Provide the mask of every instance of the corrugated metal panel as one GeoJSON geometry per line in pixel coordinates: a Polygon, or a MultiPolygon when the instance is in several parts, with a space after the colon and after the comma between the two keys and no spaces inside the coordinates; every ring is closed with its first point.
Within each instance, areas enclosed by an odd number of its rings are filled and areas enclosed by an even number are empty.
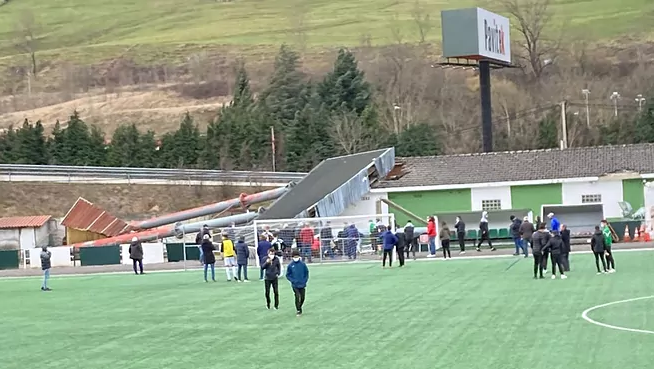
{"type": "Polygon", "coordinates": [[[9,229],[32,228],[39,228],[45,225],[52,217],[49,215],[43,215],[39,216],[32,216],[14,217],[10,217],[0,218],[0,229],[9,229]]]}
{"type": "Polygon", "coordinates": [[[127,227],[127,223],[106,212],[92,203],[80,197],[63,219],[61,224],[66,227],[84,231],[88,231],[104,235],[110,237],[118,235],[121,231],[127,227]]]}
{"type": "MultiPolygon", "coordinates": [[[[368,170],[370,166],[368,166],[331,193],[321,200],[316,204],[317,212],[320,217],[328,217],[337,216],[343,213],[348,206],[357,202],[370,191],[370,185],[368,175],[368,170]]],[[[393,169],[395,160],[394,153],[394,148],[390,148],[381,155],[372,160],[380,178],[384,178],[393,169]]]]}

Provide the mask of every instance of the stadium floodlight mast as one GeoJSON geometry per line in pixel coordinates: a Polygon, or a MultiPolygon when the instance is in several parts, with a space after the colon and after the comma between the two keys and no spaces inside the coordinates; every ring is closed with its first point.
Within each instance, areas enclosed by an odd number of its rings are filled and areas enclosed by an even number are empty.
{"type": "Polygon", "coordinates": [[[589,100],[590,90],[588,89],[582,89],[582,94],[584,95],[585,99],[586,115],[586,119],[587,127],[590,128],[590,113],[589,100]]]}
{"type": "Polygon", "coordinates": [[[636,98],[635,99],[638,105],[638,109],[639,113],[642,112],[642,106],[646,100],[643,96],[642,94],[638,94],[636,98]]]}
{"type": "Polygon", "coordinates": [[[617,117],[618,117],[618,102],[621,98],[621,95],[617,92],[614,91],[610,97],[609,97],[614,103],[614,116],[617,117]]]}

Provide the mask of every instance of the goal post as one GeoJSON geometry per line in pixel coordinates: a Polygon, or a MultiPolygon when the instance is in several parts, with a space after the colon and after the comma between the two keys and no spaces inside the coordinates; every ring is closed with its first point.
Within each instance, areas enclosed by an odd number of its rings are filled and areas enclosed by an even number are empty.
{"type": "MultiPolygon", "coordinates": [[[[394,214],[371,214],[363,215],[328,217],[254,220],[254,227],[258,236],[254,239],[255,250],[259,245],[259,238],[263,237],[271,241],[281,254],[284,262],[290,261],[292,250],[298,250],[305,261],[312,262],[333,262],[378,259],[378,250],[381,250],[380,231],[390,226],[391,231],[395,231],[396,227],[394,214]]],[[[398,255],[394,255],[395,260],[398,255]]]]}

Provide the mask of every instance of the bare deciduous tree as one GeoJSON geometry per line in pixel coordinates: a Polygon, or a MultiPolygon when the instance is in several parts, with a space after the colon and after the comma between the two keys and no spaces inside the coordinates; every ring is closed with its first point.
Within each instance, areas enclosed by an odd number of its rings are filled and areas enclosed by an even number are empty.
{"type": "Polygon", "coordinates": [[[346,154],[351,154],[362,151],[365,147],[365,139],[364,135],[366,131],[362,118],[354,114],[347,112],[343,112],[335,115],[331,118],[332,128],[332,138],[340,150],[346,154]]]}
{"type": "Polygon", "coordinates": [[[432,29],[433,25],[430,18],[430,14],[426,10],[419,1],[416,1],[412,10],[411,15],[416,26],[418,31],[419,39],[420,44],[425,44],[429,33],[432,29]]]}
{"type": "Polygon", "coordinates": [[[38,47],[38,40],[37,36],[38,30],[38,25],[32,12],[28,11],[23,11],[16,23],[16,47],[20,52],[29,54],[31,74],[35,79],[38,72],[36,54],[38,47]]]}
{"type": "Polygon", "coordinates": [[[528,63],[536,80],[539,80],[545,69],[553,63],[559,54],[560,42],[560,38],[554,40],[545,38],[544,34],[545,28],[551,26],[552,18],[552,13],[550,9],[553,0],[499,0],[499,5],[511,16],[517,21],[516,28],[521,35],[524,43],[518,43],[523,52],[523,55],[517,55],[528,63]]]}

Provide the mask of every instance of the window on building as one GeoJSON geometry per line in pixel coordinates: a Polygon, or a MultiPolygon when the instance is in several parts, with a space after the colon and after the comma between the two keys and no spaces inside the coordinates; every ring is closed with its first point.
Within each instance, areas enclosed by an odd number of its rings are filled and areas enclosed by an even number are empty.
{"type": "Polygon", "coordinates": [[[481,204],[482,206],[482,210],[488,211],[495,210],[501,210],[502,208],[501,204],[501,200],[497,199],[498,200],[482,200],[481,204]]]}
{"type": "Polygon", "coordinates": [[[581,202],[585,204],[586,203],[600,203],[602,202],[602,198],[601,194],[590,194],[586,195],[582,195],[581,198],[581,202]]]}

